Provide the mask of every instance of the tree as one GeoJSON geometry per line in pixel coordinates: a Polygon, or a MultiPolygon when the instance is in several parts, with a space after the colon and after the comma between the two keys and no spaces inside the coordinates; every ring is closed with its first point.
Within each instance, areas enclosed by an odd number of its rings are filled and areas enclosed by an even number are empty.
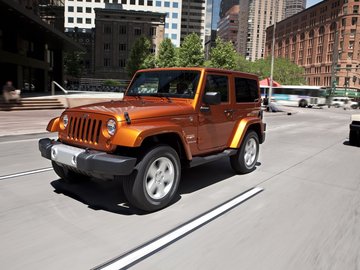
{"type": "Polygon", "coordinates": [[[151,50],[151,44],[150,40],[143,36],[141,36],[135,41],[131,50],[130,55],[127,62],[126,69],[128,73],[129,76],[132,77],[134,73],[138,70],[142,68],[144,68],[144,63],[146,59],[148,64],[151,57],[150,48],[151,50]]]}
{"type": "Polygon", "coordinates": [[[238,55],[233,45],[230,41],[227,42],[223,41],[219,36],[216,40],[216,43],[214,48],[212,48],[210,56],[210,66],[216,68],[221,68],[233,70],[237,68],[237,60],[239,56],[238,55]]]}
{"type": "Polygon", "coordinates": [[[204,51],[202,46],[200,37],[197,34],[193,33],[185,37],[184,41],[181,46],[179,50],[178,57],[178,66],[185,67],[192,67],[203,66],[205,60],[204,51]]]}
{"type": "Polygon", "coordinates": [[[158,54],[158,56],[156,60],[156,65],[159,67],[175,67],[176,65],[176,61],[177,61],[175,48],[171,41],[171,40],[172,39],[166,38],[160,43],[158,54]]]}
{"type": "MultiPolygon", "coordinates": [[[[274,64],[273,79],[281,84],[288,85],[300,85],[306,83],[304,76],[304,69],[301,67],[293,63],[289,60],[285,58],[274,58],[274,64]]],[[[271,57],[267,57],[266,59],[262,59],[255,61],[253,67],[254,67],[253,72],[259,76],[261,80],[262,79],[270,77],[271,61],[271,57]]]]}
{"type": "Polygon", "coordinates": [[[84,68],[83,63],[83,59],[84,53],[82,52],[77,51],[73,51],[71,52],[65,52],[64,55],[64,70],[66,75],[71,77],[78,78],[80,77],[82,73],[84,68]]]}

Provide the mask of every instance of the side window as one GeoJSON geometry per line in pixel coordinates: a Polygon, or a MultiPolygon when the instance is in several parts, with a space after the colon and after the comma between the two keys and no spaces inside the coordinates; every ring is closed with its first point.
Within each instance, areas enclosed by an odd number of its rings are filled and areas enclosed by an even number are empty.
{"type": "Polygon", "coordinates": [[[206,81],[205,92],[220,92],[221,96],[221,102],[228,102],[229,100],[228,95],[228,78],[227,76],[215,75],[207,75],[206,81]]]}
{"type": "Polygon", "coordinates": [[[236,101],[237,103],[246,102],[254,102],[256,98],[257,99],[259,98],[258,89],[258,85],[256,80],[236,77],[235,80],[236,101]]]}

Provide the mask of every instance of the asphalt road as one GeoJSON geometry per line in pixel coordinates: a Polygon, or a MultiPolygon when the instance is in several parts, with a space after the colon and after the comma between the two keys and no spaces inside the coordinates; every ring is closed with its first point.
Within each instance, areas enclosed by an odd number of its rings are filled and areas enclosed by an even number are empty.
{"type": "Polygon", "coordinates": [[[345,111],[338,109],[295,109],[292,115],[280,114],[267,114],[265,119],[268,125],[266,142],[261,147],[258,167],[252,174],[238,176],[233,173],[227,159],[184,171],[178,198],[170,207],[152,214],[144,214],[128,207],[121,189],[121,183],[96,181],[70,185],[61,182],[52,170],[46,170],[50,165],[49,161],[41,158],[37,148],[38,134],[0,139],[0,269],[91,269],[123,254],[193,219],[219,205],[256,186],[264,190],[218,217],[138,262],[130,269],[285,269],[360,269],[360,263],[360,168],[360,148],[347,145],[350,114],[359,111],[345,111]],[[24,175],[12,175],[30,171],[43,168],[45,171],[24,175]]]}

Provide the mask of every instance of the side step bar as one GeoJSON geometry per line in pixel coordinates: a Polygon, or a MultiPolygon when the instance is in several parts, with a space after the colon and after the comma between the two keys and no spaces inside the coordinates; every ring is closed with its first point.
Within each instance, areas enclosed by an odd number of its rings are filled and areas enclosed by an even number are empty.
{"type": "Polygon", "coordinates": [[[194,157],[190,163],[189,162],[189,167],[191,168],[197,166],[207,163],[215,161],[225,157],[228,157],[236,154],[237,150],[238,149],[226,149],[228,150],[224,150],[223,152],[208,156],[202,157],[194,157]]]}

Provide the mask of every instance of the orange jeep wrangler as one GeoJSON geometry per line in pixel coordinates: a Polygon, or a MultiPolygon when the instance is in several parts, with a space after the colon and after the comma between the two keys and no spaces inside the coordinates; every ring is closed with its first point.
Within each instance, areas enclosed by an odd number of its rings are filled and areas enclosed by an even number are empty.
{"type": "Polygon", "coordinates": [[[111,101],[66,109],[61,116],[50,121],[46,129],[51,132],[58,132],[58,140],[42,139],[38,142],[42,156],[52,161],[52,166],[60,178],[69,182],[92,177],[103,179],[122,180],[125,195],[131,205],[146,211],[156,211],[168,205],[176,194],[181,176],[181,168],[196,166],[228,156],[232,167],[239,174],[249,173],[255,169],[259,152],[259,145],[265,141],[265,125],[262,120],[263,116],[262,112],[258,79],[255,75],[219,69],[205,68],[161,68],[138,71],[134,76],[122,101],[111,101]]]}

